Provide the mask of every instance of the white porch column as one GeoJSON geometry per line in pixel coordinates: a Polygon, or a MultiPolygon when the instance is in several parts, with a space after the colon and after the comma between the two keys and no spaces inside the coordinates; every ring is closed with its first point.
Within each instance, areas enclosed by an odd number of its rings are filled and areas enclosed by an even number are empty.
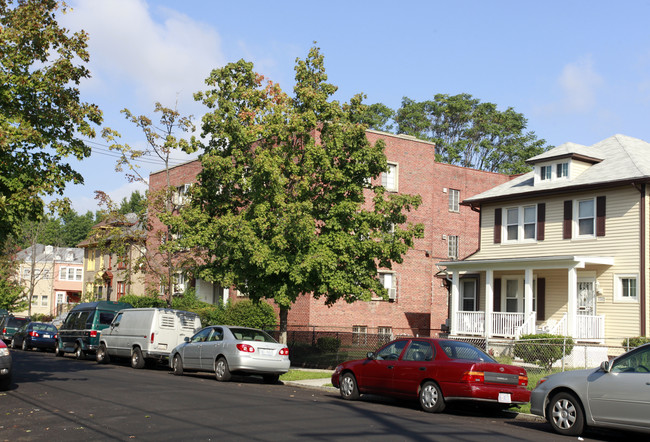
{"type": "MultiPolygon", "coordinates": [[[[533,310],[533,272],[532,268],[525,268],[524,289],[524,321],[528,320],[533,310]]],[[[529,323],[525,333],[529,334],[534,333],[535,329],[535,323],[529,323]]]]}
{"type": "Polygon", "coordinates": [[[572,337],[576,337],[577,307],[577,269],[574,267],[568,269],[568,285],[567,290],[568,294],[567,305],[567,334],[572,337]]]}
{"type": "Polygon", "coordinates": [[[452,280],[450,310],[450,332],[452,335],[456,334],[458,328],[456,323],[457,319],[457,315],[459,302],[459,271],[452,271],[452,280]]]}
{"type": "Polygon", "coordinates": [[[485,337],[492,337],[492,324],[493,304],[494,300],[493,283],[493,269],[486,269],[485,296],[485,321],[484,323],[485,337]]]}

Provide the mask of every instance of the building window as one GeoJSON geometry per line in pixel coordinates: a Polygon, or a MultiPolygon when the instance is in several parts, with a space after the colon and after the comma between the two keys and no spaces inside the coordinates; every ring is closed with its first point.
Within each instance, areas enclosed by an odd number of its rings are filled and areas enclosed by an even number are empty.
{"type": "Polygon", "coordinates": [[[455,235],[449,235],[447,236],[448,246],[448,257],[451,259],[458,259],[459,253],[458,255],[459,243],[459,237],[455,235]]]}
{"type": "Polygon", "coordinates": [[[449,189],[449,211],[454,212],[459,212],[460,191],[455,189],[449,189]]]}
{"type": "Polygon", "coordinates": [[[189,202],[189,194],[190,184],[183,184],[175,188],[172,197],[172,203],[178,206],[181,206],[189,202]]]}
{"type": "Polygon", "coordinates": [[[614,300],[617,302],[638,302],[638,275],[634,274],[622,274],[618,275],[615,275],[615,281],[614,300]]]}
{"type": "Polygon", "coordinates": [[[59,280],[64,281],[82,281],[82,269],[77,267],[61,267],[59,274],[59,280]]]}
{"type": "MultiPolygon", "coordinates": [[[[380,272],[378,277],[383,286],[387,290],[388,300],[390,301],[394,301],[397,299],[396,284],[397,278],[395,273],[391,272],[380,272]]],[[[378,300],[382,300],[384,299],[378,296],[372,299],[378,300]]]]}
{"type": "Polygon", "coordinates": [[[41,298],[41,306],[45,307],[48,306],[48,295],[42,295],[41,298]]]}
{"type": "Polygon", "coordinates": [[[33,295],[31,301],[32,305],[37,305],[38,303],[38,295],[33,295]]]}
{"type": "Polygon", "coordinates": [[[352,338],[354,346],[355,345],[363,345],[367,344],[367,326],[353,326],[353,334],[352,338]]]}
{"type": "Polygon", "coordinates": [[[388,163],[388,170],[381,174],[382,181],[382,185],[386,190],[391,191],[398,191],[398,165],[394,163],[388,163]]]}
{"type": "Polygon", "coordinates": [[[537,206],[525,206],[525,207],[506,208],[505,236],[507,241],[514,242],[522,240],[526,240],[528,241],[536,239],[537,221],[537,206]]]}
{"type": "Polygon", "coordinates": [[[26,279],[30,279],[31,275],[31,269],[27,268],[24,268],[23,271],[23,278],[26,279]]]}
{"type": "Polygon", "coordinates": [[[118,300],[123,296],[125,295],[125,282],[123,281],[118,281],[117,284],[117,300],[118,300]]]}
{"type": "Polygon", "coordinates": [[[126,255],[119,255],[117,258],[117,269],[126,269],[126,262],[127,258],[126,255]]]}
{"type": "Polygon", "coordinates": [[[595,230],[595,206],[594,199],[589,199],[587,200],[578,201],[577,206],[577,210],[578,236],[586,236],[593,237],[595,230]]]}
{"type": "Polygon", "coordinates": [[[551,180],[552,172],[552,167],[550,166],[541,166],[540,171],[540,179],[543,180],[551,180]]]}
{"type": "Polygon", "coordinates": [[[378,337],[380,342],[378,343],[383,344],[390,342],[392,339],[392,327],[381,326],[379,327],[378,328],[378,337]]]}
{"type": "Polygon", "coordinates": [[[477,311],[478,307],[476,304],[476,295],[477,283],[476,279],[472,278],[463,278],[460,282],[460,293],[461,311],[477,311]]]}
{"type": "Polygon", "coordinates": [[[559,178],[568,177],[568,162],[563,162],[565,163],[560,163],[556,165],[556,177],[559,178]]]}

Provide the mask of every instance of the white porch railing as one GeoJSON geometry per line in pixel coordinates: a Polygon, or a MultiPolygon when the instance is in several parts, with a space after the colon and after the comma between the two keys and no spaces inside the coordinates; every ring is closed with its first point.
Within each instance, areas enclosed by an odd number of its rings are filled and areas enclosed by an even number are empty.
{"type": "Polygon", "coordinates": [[[455,333],[462,334],[485,336],[485,312],[481,311],[457,311],[457,320],[455,328],[455,333]]]}
{"type": "Polygon", "coordinates": [[[604,331],[605,317],[602,315],[598,316],[586,315],[576,315],[576,334],[575,338],[580,339],[604,339],[604,331]]]}
{"type": "Polygon", "coordinates": [[[516,332],[524,323],[524,313],[495,312],[492,317],[493,323],[493,335],[507,337],[516,337],[516,332]]]}
{"type": "Polygon", "coordinates": [[[547,333],[555,335],[567,336],[567,313],[564,313],[563,317],[558,321],[556,323],[549,327],[547,333]]]}
{"type": "Polygon", "coordinates": [[[525,320],[522,325],[515,330],[515,339],[519,339],[521,335],[535,333],[537,316],[536,312],[533,311],[525,320]]]}

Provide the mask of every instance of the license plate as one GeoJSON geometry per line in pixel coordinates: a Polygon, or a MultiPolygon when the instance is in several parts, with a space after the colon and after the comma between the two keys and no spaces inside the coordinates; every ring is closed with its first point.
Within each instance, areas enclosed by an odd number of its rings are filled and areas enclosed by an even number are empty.
{"type": "Polygon", "coordinates": [[[499,393],[498,398],[498,402],[501,403],[511,403],[511,394],[509,393],[499,393]]]}
{"type": "Polygon", "coordinates": [[[273,350],[269,349],[260,349],[260,354],[266,356],[272,356],[273,354],[273,350]]]}
{"type": "Polygon", "coordinates": [[[51,338],[51,335],[47,334],[42,335],[43,338],[51,338]]]}

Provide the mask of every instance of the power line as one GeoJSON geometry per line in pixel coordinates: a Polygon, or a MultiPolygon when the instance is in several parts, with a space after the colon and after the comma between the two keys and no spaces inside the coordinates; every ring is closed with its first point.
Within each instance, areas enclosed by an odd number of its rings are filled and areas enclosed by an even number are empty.
{"type": "MultiPolygon", "coordinates": [[[[115,158],[123,158],[123,155],[114,151],[110,150],[108,145],[102,144],[89,140],[82,140],[85,142],[94,146],[90,146],[93,153],[109,156],[115,158]]],[[[160,166],[164,166],[165,164],[163,160],[152,156],[148,158],[143,156],[138,158],[131,159],[131,161],[138,163],[142,163],[160,166]]],[[[180,165],[193,160],[189,158],[184,160],[185,159],[171,158],[170,156],[169,160],[169,164],[173,166],[180,165]]]]}

